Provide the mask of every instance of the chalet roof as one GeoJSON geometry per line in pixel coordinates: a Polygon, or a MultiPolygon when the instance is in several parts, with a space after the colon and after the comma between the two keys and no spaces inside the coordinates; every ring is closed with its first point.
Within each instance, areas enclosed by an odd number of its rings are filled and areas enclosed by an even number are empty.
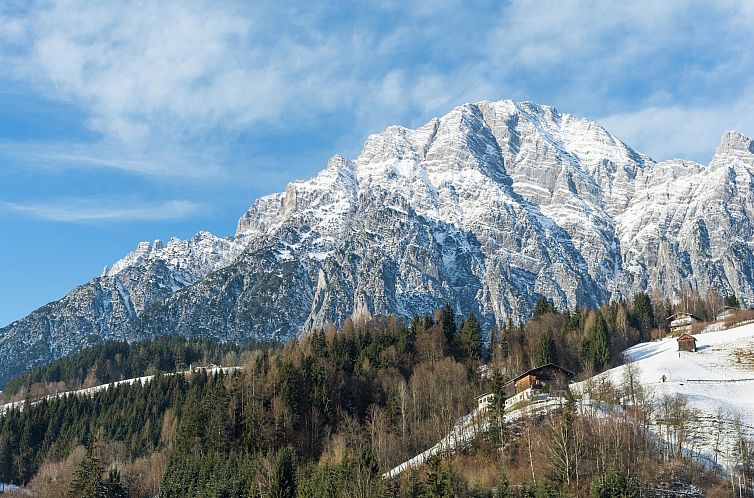
{"type": "Polygon", "coordinates": [[[696,339],[693,335],[686,333],[683,334],[676,339],[679,341],[692,339],[690,340],[696,341],[696,339]]]}
{"type": "Polygon", "coordinates": [[[553,363],[549,363],[532,369],[521,374],[514,378],[509,380],[505,385],[515,382],[527,376],[545,368],[549,367],[553,367],[564,372],[569,378],[576,376],[574,373],[560,366],[553,363]]]}
{"type": "Polygon", "coordinates": [[[680,312],[672,315],[666,318],[666,321],[672,321],[682,317],[690,317],[698,321],[702,321],[701,318],[691,313],[684,312],[680,312]]]}

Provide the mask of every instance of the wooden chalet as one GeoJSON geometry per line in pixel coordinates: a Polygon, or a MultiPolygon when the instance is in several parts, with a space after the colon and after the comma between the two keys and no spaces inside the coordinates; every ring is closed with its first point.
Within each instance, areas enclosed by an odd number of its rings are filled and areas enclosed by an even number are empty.
{"type": "Polygon", "coordinates": [[[678,351],[685,351],[696,352],[697,348],[696,347],[696,340],[694,336],[687,333],[685,333],[677,338],[678,344],[678,351]]]}
{"type": "Polygon", "coordinates": [[[694,324],[702,321],[700,318],[690,313],[684,312],[679,312],[668,317],[670,331],[671,335],[690,333],[694,324]]]}
{"type": "Polygon", "coordinates": [[[508,381],[504,386],[506,396],[513,396],[528,389],[536,390],[559,389],[565,388],[570,380],[576,375],[572,372],[552,363],[550,363],[530,370],[508,381]]]}

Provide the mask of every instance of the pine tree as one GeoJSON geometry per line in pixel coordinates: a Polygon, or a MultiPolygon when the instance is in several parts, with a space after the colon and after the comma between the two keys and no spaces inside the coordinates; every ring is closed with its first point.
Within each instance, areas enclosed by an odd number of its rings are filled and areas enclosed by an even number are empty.
{"type": "Polygon", "coordinates": [[[551,301],[544,297],[540,297],[536,303],[532,319],[538,318],[548,313],[552,313],[556,312],[554,304],[551,301]]]}
{"type": "Polygon", "coordinates": [[[10,483],[12,480],[13,456],[10,435],[6,434],[2,434],[0,437],[0,482],[5,483],[10,483]]]}
{"type": "Polygon", "coordinates": [[[610,357],[610,340],[607,325],[601,312],[597,311],[594,325],[591,331],[589,342],[589,346],[592,358],[592,366],[595,373],[603,371],[608,365],[610,357]]]}
{"type": "Polygon", "coordinates": [[[513,498],[515,495],[513,491],[510,486],[510,482],[506,471],[504,469],[499,476],[497,486],[497,490],[495,494],[495,498],[513,498]]]}
{"type": "Polygon", "coordinates": [[[312,354],[316,357],[324,357],[327,353],[327,346],[324,331],[318,330],[313,332],[311,338],[311,342],[312,354]]]}
{"type": "Polygon", "coordinates": [[[724,305],[728,307],[738,308],[740,307],[740,303],[736,295],[734,294],[729,294],[731,295],[726,295],[724,299],[724,305]]]}
{"type": "Polygon", "coordinates": [[[542,335],[539,340],[537,345],[536,366],[540,366],[552,363],[557,363],[558,361],[557,352],[552,330],[548,328],[542,335]]]}
{"type": "Polygon", "coordinates": [[[107,497],[107,489],[102,479],[102,468],[98,459],[88,452],[78,469],[74,473],[74,478],[70,485],[68,495],[73,498],[103,498],[107,497]]]}
{"type": "Polygon", "coordinates": [[[295,456],[293,452],[290,448],[284,448],[278,452],[275,458],[270,472],[269,481],[269,492],[268,496],[271,498],[294,498],[296,494],[297,483],[296,478],[296,467],[295,456]]]}
{"type": "Polygon", "coordinates": [[[453,474],[450,468],[444,464],[440,457],[436,456],[429,459],[424,496],[428,498],[449,498],[455,496],[454,489],[454,483],[453,474]]]}
{"type": "Polygon", "coordinates": [[[22,426],[20,442],[18,450],[18,456],[15,462],[15,473],[18,480],[22,483],[27,483],[34,476],[34,470],[33,466],[34,460],[33,448],[31,443],[30,422],[27,414],[30,413],[31,406],[27,398],[22,415],[23,426],[22,426]]]}
{"type": "Polygon", "coordinates": [[[492,373],[490,388],[493,395],[492,403],[489,409],[490,432],[496,449],[500,448],[507,442],[507,427],[505,421],[505,411],[506,395],[504,386],[505,382],[499,369],[495,369],[492,373]]]}
{"type": "Polygon", "coordinates": [[[489,345],[487,351],[486,359],[488,363],[494,363],[500,361],[500,334],[497,326],[493,326],[490,332],[489,341],[489,345]]]}
{"type": "Polygon", "coordinates": [[[128,493],[127,488],[122,484],[120,474],[117,469],[110,469],[108,476],[104,483],[105,497],[110,498],[128,498],[128,493]]]}
{"type": "Polygon", "coordinates": [[[592,482],[591,489],[591,496],[595,498],[611,498],[615,497],[628,498],[638,497],[641,495],[639,487],[636,482],[629,478],[626,472],[613,470],[607,473],[604,477],[599,476],[592,482]]]}
{"type": "Polygon", "coordinates": [[[457,333],[457,329],[454,312],[451,306],[447,302],[439,312],[439,322],[442,328],[443,333],[445,337],[448,349],[448,353],[456,359],[458,356],[457,333]]]}
{"type": "Polygon", "coordinates": [[[465,321],[463,321],[459,338],[459,346],[462,359],[474,361],[481,359],[482,345],[482,341],[480,323],[474,314],[470,313],[465,321]]]}
{"type": "Polygon", "coordinates": [[[645,293],[641,292],[634,296],[632,314],[635,328],[639,330],[641,335],[642,339],[648,339],[650,331],[657,326],[656,325],[653,306],[650,297],[645,293]]]}
{"type": "Polygon", "coordinates": [[[398,352],[402,354],[413,354],[416,350],[416,340],[418,332],[424,329],[418,316],[415,314],[412,321],[411,326],[406,329],[404,328],[398,338],[398,352]]]}

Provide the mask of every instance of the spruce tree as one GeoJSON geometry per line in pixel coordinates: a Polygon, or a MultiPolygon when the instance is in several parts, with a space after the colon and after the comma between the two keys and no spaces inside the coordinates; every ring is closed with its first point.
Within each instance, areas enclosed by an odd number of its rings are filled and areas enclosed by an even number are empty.
{"type": "Polygon", "coordinates": [[[294,452],[289,448],[284,448],[278,452],[275,458],[270,472],[269,481],[269,492],[268,496],[271,498],[294,498],[296,495],[297,482],[296,477],[296,464],[294,452]]]}
{"type": "Polygon", "coordinates": [[[311,342],[312,354],[317,357],[324,357],[327,353],[327,347],[325,335],[324,331],[318,330],[313,332],[311,338],[311,342]]]}
{"type": "Polygon", "coordinates": [[[448,353],[455,358],[458,358],[457,331],[454,312],[451,306],[447,302],[440,311],[440,322],[446,341],[448,349],[448,353]]]}
{"type": "Polygon", "coordinates": [[[548,313],[555,313],[555,307],[553,303],[545,297],[540,297],[536,303],[532,319],[538,318],[548,313]]]}
{"type": "Polygon", "coordinates": [[[601,312],[597,310],[595,323],[591,332],[589,342],[589,346],[592,357],[592,366],[595,373],[603,371],[608,365],[610,357],[610,340],[607,325],[601,312]]]}
{"type": "Polygon", "coordinates": [[[465,321],[463,321],[460,333],[459,342],[461,358],[465,360],[470,360],[472,361],[481,359],[482,345],[482,341],[480,323],[474,314],[470,313],[465,321]]]}
{"type": "Polygon", "coordinates": [[[496,449],[500,449],[507,441],[507,427],[505,421],[505,413],[506,395],[504,387],[505,383],[502,374],[499,369],[495,369],[492,373],[490,387],[493,398],[489,411],[490,432],[496,449]]]}
{"type": "Polygon", "coordinates": [[[107,497],[107,489],[102,479],[102,468],[98,459],[89,452],[74,473],[74,476],[69,488],[68,496],[72,498],[103,498],[107,497]]]}
{"type": "Polygon", "coordinates": [[[104,483],[105,496],[108,498],[128,498],[128,493],[127,488],[122,484],[120,474],[117,469],[110,469],[108,476],[104,483]]]}
{"type": "Polygon", "coordinates": [[[0,434],[0,483],[10,483],[12,480],[12,471],[13,455],[10,434],[0,434]]]}
{"type": "Polygon", "coordinates": [[[449,498],[455,496],[454,489],[454,477],[450,468],[443,462],[441,458],[437,456],[433,456],[428,463],[428,468],[426,478],[426,484],[424,492],[424,496],[428,498],[449,498]]]}
{"type": "Polygon", "coordinates": [[[635,328],[639,330],[642,338],[645,340],[649,338],[649,334],[652,329],[656,327],[656,323],[653,306],[650,297],[645,293],[641,292],[634,296],[632,312],[632,320],[633,318],[635,328]]]}
{"type": "Polygon", "coordinates": [[[495,494],[495,498],[513,498],[515,495],[511,488],[509,479],[506,471],[504,469],[498,478],[497,489],[495,494]]]}
{"type": "Polygon", "coordinates": [[[735,294],[729,294],[731,295],[726,295],[724,299],[724,305],[728,307],[738,308],[740,307],[740,303],[735,294]]]}
{"type": "Polygon", "coordinates": [[[558,361],[557,352],[552,330],[548,328],[539,339],[537,347],[536,366],[540,366],[552,363],[557,363],[558,361]]]}
{"type": "Polygon", "coordinates": [[[500,334],[497,326],[493,326],[490,332],[489,345],[487,351],[486,359],[488,363],[498,361],[500,358],[500,334]]]}

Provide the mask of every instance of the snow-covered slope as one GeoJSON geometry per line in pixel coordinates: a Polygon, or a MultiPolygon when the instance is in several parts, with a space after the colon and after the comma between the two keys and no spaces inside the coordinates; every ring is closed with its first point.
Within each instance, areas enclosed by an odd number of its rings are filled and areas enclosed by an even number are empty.
{"type": "MultiPolygon", "coordinates": [[[[39,399],[35,399],[28,401],[33,405],[45,400],[49,400],[69,396],[91,396],[95,393],[109,389],[111,386],[130,385],[138,382],[143,385],[152,381],[155,375],[148,375],[135,378],[126,379],[106,384],[101,384],[86,388],[70,391],[65,391],[45,396],[39,399]]],[[[162,375],[188,375],[201,370],[205,372],[209,375],[214,375],[221,372],[227,374],[243,368],[238,366],[225,367],[221,366],[214,366],[212,367],[198,367],[172,373],[167,373],[162,375]]],[[[0,405],[0,416],[9,410],[22,409],[25,405],[27,400],[21,400],[0,405]]]]}
{"type": "MultiPolygon", "coordinates": [[[[636,345],[625,352],[625,358],[638,368],[641,384],[651,386],[656,396],[680,394],[686,397],[694,407],[710,415],[722,412],[730,420],[740,417],[743,423],[754,427],[754,323],[730,329],[697,334],[697,352],[678,351],[678,342],[673,338],[636,345]]],[[[620,384],[626,366],[621,366],[603,374],[620,384]]]]}
{"type": "MultiPolygon", "coordinates": [[[[699,452],[709,462],[715,462],[724,465],[732,459],[732,448],[739,430],[747,437],[754,437],[754,323],[730,329],[697,334],[697,352],[679,352],[676,339],[670,338],[661,341],[639,344],[625,351],[626,358],[636,369],[638,382],[649,389],[657,402],[667,396],[682,395],[696,412],[687,430],[695,445],[694,451],[699,452]]],[[[597,378],[609,378],[616,386],[624,381],[626,365],[602,373],[597,378]]],[[[584,389],[584,382],[571,387],[577,392],[584,389]]]]}
{"type": "Polygon", "coordinates": [[[243,238],[219,238],[206,232],[200,232],[189,240],[171,239],[166,246],[160,241],[140,243],[136,250],[103,271],[102,275],[78,287],[62,299],[48,304],[36,310],[26,317],[0,330],[0,386],[14,374],[105,340],[132,340],[143,337],[137,322],[142,313],[151,306],[179,290],[200,280],[212,271],[230,263],[241,253],[245,245],[243,238]]]}
{"type": "Polygon", "coordinates": [[[659,163],[627,146],[596,123],[529,102],[498,101],[463,105],[415,130],[394,126],[369,137],[355,160],[334,156],[321,173],[309,180],[290,183],[284,192],[259,198],[239,220],[236,235],[224,240],[202,232],[190,241],[172,241],[166,245],[144,243],[104,275],[0,331],[0,355],[11,360],[0,368],[0,384],[14,373],[105,338],[133,338],[161,334],[197,335],[239,341],[254,337],[286,337],[329,323],[342,323],[349,315],[394,313],[407,316],[450,303],[458,313],[476,312],[484,324],[528,318],[539,296],[551,298],[558,307],[596,306],[607,300],[655,290],[671,298],[683,288],[735,292],[745,304],[754,304],[754,190],[750,188],[754,164],[753,141],[735,132],[726,132],[709,166],[678,160],[659,163]]]}

